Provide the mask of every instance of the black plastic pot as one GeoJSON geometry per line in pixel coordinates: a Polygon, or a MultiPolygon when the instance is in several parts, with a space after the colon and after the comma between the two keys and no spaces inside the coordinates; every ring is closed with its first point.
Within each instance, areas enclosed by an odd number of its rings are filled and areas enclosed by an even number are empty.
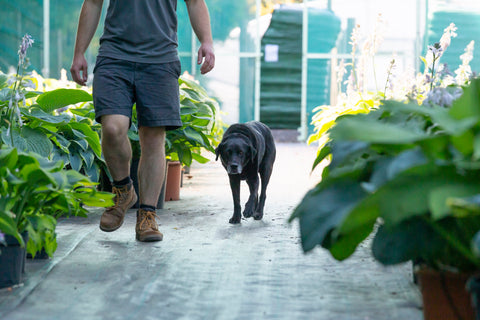
{"type": "MultiPolygon", "coordinates": [[[[26,252],[25,247],[21,247],[16,238],[15,238],[6,234],[5,239],[7,246],[3,245],[0,245],[0,288],[10,287],[18,284],[22,282],[23,278],[23,274],[25,270],[26,252]]],[[[28,237],[25,233],[23,237],[26,244],[28,240],[28,237]]]]}
{"type": "Polygon", "coordinates": [[[35,256],[34,258],[31,254],[27,252],[27,259],[32,259],[36,260],[49,259],[49,255],[46,253],[45,249],[42,248],[40,251],[35,254],[35,256]]]}
{"type": "Polygon", "coordinates": [[[475,311],[475,318],[476,320],[480,320],[480,275],[477,275],[470,277],[468,281],[466,286],[468,291],[470,292],[472,305],[475,311]]]}

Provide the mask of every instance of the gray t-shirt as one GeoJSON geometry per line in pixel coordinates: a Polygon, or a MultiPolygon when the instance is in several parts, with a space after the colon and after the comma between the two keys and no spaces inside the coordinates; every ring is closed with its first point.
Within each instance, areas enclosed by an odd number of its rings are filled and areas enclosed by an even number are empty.
{"type": "Polygon", "coordinates": [[[105,21],[104,32],[100,40],[99,56],[107,57],[143,63],[165,63],[179,60],[177,50],[177,17],[176,12],[177,4],[177,0],[110,0],[105,21]]]}

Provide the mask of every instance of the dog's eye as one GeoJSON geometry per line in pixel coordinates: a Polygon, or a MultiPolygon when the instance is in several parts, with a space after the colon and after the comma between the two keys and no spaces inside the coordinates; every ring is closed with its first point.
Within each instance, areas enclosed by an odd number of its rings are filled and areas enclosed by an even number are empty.
{"type": "Polygon", "coordinates": [[[242,151],[239,151],[239,154],[240,156],[244,154],[243,153],[242,151]]]}

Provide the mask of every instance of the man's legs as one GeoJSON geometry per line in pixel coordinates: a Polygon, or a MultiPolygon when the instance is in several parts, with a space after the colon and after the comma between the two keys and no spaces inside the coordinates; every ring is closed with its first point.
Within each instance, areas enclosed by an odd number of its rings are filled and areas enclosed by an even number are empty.
{"type": "Polygon", "coordinates": [[[129,118],[123,115],[104,115],[102,118],[102,151],[110,173],[114,181],[120,181],[129,176],[130,170],[130,162],[132,155],[131,145],[127,135],[129,127],[129,118]]]}
{"type": "Polygon", "coordinates": [[[110,173],[114,181],[112,191],[115,195],[115,206],[106,209],[102,215],[100,222],[100,229],[107,232],[111,232],[117,229],[122,225],[126,211],[134,205],[137,200],[137,196],[129,177],[131,156],[132,154],[130,142],[127,135],[130,120],[127,116],[121,115],[104,115],[101,120],[102,126],[102,151],[110,173]]]}
{"type": "Polygon", "coordinates": [[[141,126],[139,129],[139,136],[141,148],[141,154],[138,171],[139,185],[140,203],[146,205],[156,207],[165,176],[165,127],[149,127],[141,126]]]}
{"type": "Polygon", "coordinates": [[[136,234],[137,241],[159,241],[163,239],[163,235],[158,230],[158,226],[155,219],[156,215],[155,210],[165,177],[165,127],[151,127],[139,126],[139,135],[141,150],[141,154],[138,171],[140,202],[140,208],[137,213],[136,234]]]}

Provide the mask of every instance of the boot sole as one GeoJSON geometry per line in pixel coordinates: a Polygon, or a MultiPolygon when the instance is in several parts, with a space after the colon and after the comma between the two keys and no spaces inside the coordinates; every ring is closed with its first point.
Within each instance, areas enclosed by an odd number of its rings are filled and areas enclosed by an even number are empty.
{"type": "Polygon", "coordinates": [[[163,239],[163,235],[161,234],[155,234],[149,235],[142,237],[140,235],[136,234],[136,240],[137,240],[141,242],[149,242],[162,241],[163,239]]]}
{"type": "MultiPolygon", "coordinates": [[[[105,232],[112,232],[120,228],[123,225],[125,214],[119,225],[113,228],[107,228],[103,227],[100,223],[100,229],[105,232]]],[[[138,199],[138,197],[136,193],[133,194],[135,195],[134,197],[130,203],[127,206],[125,213],[126,215],[126,211],[130,209],[136,203],[138,199]]]]}

